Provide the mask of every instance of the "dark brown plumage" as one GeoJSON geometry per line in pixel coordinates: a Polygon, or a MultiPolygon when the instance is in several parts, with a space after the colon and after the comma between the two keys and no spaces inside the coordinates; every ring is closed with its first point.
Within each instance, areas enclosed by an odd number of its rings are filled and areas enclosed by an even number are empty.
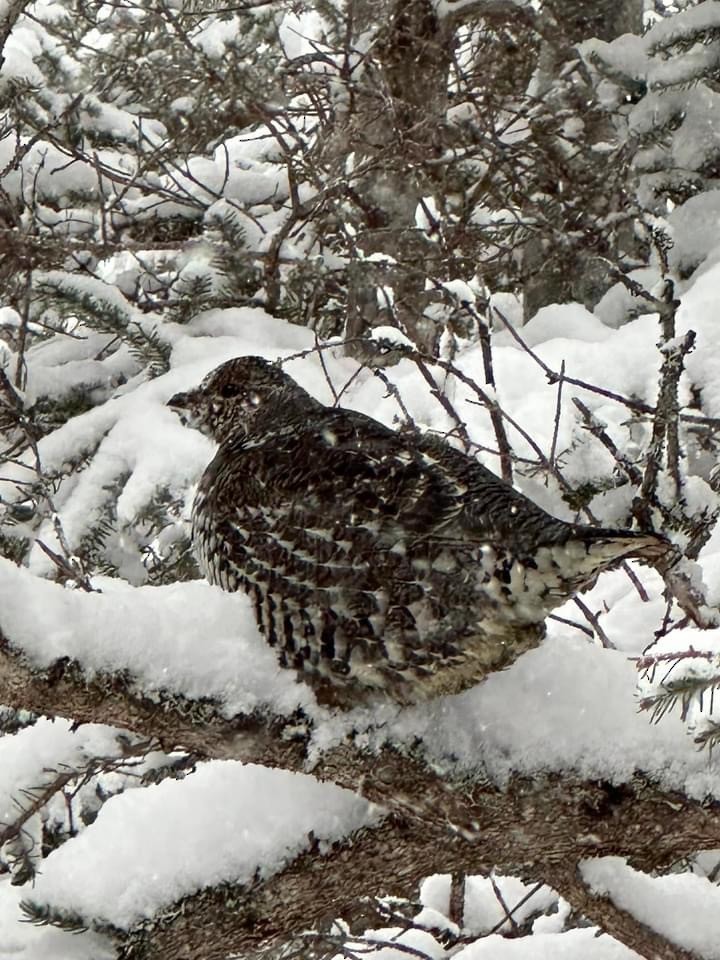
{"type": "Polygon", "coordinates": [[[314,685],[320,701],[349,708],[379,695],[406,703],[463,690],[539,643],[547,614],[573,594],[592,584],[599,573],[632,556],[651,563],[669,554],[669,543],[657,535],[579,526],[555,519],[478,463],[435,436],[395,432],[361,413],[321,405],[277,366],[256,357],[241,357],[219,366],[195,389],[168,401],[186,422],[217,439],[220,448],[201,479],[193,510],[193,539],[204,576],[227,590],[245,590],[253,600],[260,630],[278,651],[280,662],[314,685]]]}

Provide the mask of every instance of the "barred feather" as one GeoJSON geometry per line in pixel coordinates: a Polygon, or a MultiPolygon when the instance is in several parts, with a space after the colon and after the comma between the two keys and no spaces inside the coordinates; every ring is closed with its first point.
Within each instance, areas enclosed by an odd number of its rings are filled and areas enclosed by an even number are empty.
{"type": "Polygon", "coordinates": [[[474,460],[435,437],[395,432],[361,413],[322,406],[280,369],[259,358],[245,357],[227,362],[211,373],[199,387],[168,402],[187,422],[214,437],[220,445],[199,486],[193,510],[193,539],[206,579],[229,591],[244,590],[253,599],[258,625],[269,643],[277,648],[280,662],[314,685],[320,701],[347,708],[381,695],[405,704],[467,688],[541,642],[547,614],[606,570],[632,556],[651,563],[669,554],[669,543],[657,535],[577,526],[552,517],[474,460]]]}

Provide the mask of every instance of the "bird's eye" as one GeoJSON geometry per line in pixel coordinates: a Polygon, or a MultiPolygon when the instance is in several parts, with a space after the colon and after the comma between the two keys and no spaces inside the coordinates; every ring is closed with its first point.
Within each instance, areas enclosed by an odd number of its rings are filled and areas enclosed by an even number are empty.
{"type": "Polygon", "coordinates": [[[240,387],[236,384],[230,382],[225,384],[220,388],[219,392],[222,398],[228,399],[237,396],[240,392],[240,387]]]}

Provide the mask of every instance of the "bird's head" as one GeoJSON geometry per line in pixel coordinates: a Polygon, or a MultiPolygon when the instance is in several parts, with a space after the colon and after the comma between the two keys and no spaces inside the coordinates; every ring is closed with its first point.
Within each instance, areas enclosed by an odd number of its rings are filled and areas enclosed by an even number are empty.
{"type": "Polygon", "coordinates": [[[173,396],[166,404],[179,415],[184,424],[197,429],[219,442],[236,435],[249,432],[257,418],[268,412],[268,407],[289,413],[304,400],[309,400],[309,395],[275,364],[257,356],[247,356],[233,359],[222,364],[208,374],[198,387],[173,396]]]}

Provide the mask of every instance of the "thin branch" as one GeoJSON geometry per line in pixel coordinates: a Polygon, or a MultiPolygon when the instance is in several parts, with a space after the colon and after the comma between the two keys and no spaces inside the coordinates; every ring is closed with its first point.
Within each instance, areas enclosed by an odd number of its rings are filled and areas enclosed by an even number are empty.
{"type": "MultiPolygon", "coordinates": [[[[507,483],[512,484],[513,480],[512,461],[512,452],[504,425],[502,412],[497,405],[491,405],[488,410],[498,446],[498,450],[502,477],[507,483]]],[[[491,342],[489,326],[485,318],[470,307],[474,315],[478,326],[485,376],[486,385],[495,390],[496,386],[494,374],[491,342]]]]}
{"type": "Polygon", "coordinates": [[[591,639],[594,639],[595,634],[592,628],[586,626],[576,621],[551,613],[547,618],[572,627],[580,631],[591,639]]]}
{"type": "Polygon", "coordinates": [[[645,603],[649,602],[650,598],[643,584],[633,569],[627,561],[623,561],[621,568],[630,580],[637,592],[641,600],[645,603]]]}
{"type": "Polygon", "coordinates": [[[598,617],[590,609],[579,597],[575,597],[574,601],[577,606],[591,625],[600,640],[603,647],[607,649],[615,649],[615,645],[606,634],[600,625],[598,617]]]}
{"type": "Polygon", "coordinates": [[[605,425],[600,422],[583,402],[577,397],[573,397],[572,401],[581,414],[586,429],[602,443],[633,485],[639,487],[642,482],[642,472],[622,454],[614,442],[607,433],[605,425]]]}
{"type": "Polygon", "coordinates": [[[560,375],[558,381],[558,385],[553,433],[549,457],[549,463],[555,465],[558,438],[562,407],[562,391],[565,375],[565,362],[563,358],[561,362],[560,375]]]}
{"type": "Polygon", "coordinates": [[[466,450],[470,447],[470,439],[463,421],[460,417],[447,396],[438,386],[432,376],[426,364],[425,358],[419,354],[412,354],[411,356],[423,378],[429,386],[432,394],[456,425],[456,432],[460,437],[466,450]]]}

